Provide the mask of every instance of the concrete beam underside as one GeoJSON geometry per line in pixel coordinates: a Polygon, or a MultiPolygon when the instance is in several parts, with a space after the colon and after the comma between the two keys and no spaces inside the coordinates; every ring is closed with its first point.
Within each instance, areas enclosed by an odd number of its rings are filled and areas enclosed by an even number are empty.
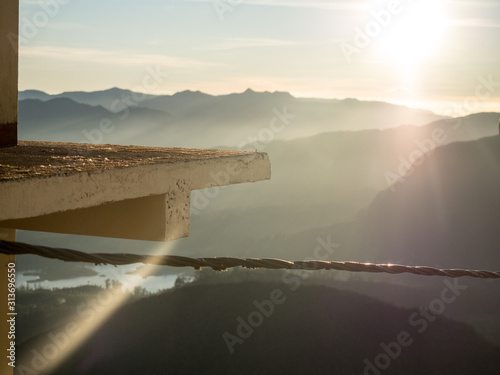
{"type": "Polygon", "coordinates": [[[190,191],[180,195],[173,193],[125,200],[82,209],[72,210],[30,218],[4,221],[0,223],[3,227],[24,230],[118,238],[141,240],[160,241],[165,242],[189,236],[190,202],[190,191]]]}

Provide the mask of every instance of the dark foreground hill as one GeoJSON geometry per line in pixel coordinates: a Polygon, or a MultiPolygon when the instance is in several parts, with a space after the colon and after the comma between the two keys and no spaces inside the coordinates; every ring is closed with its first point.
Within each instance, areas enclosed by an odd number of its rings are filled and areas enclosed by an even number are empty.
{"type": "MultiPolygon", "coordinates": [[[[127,374],[388,374],[497,374],[500,367],[500,349],[478,337],[470,327],[436,315],[431,312],[398,308],[358,294],[321,286],[301,285],[300,277],[295,274],[283,274],[282,282],[250,282],[210,285],[193,284],[159,295],[147,298],[123,307],[96,332],[52,374],[90,374],[94,375],[127,374]]],[[[43,352],[43,348],[34,346],[35,339],[18,348],[17,371],[27,371],[33,360],[33,349],[43,352]]],[[[453,280],[443,284],[443,289],[449,288],[447,298],[461,291],[453,290],[453,280]]]]}
{"type": "Polygon", "coordinates": [[[500,265],[500,255],[498,248],[500,241],[500,199],[498,194],[500,183],[500,137],[494,136],[471,142],[458,142],[440,148],[419,166],[415,165],[413,173],[379,194],[368,208],[359,223],[355,236],[358,243],[352,247],[352,253],[357,251],[366,253],[367,248],[371,249],[368,261],[383,262],[403,262],[407,264],[430,264],[440,267],[499,269],[500,265]]]}

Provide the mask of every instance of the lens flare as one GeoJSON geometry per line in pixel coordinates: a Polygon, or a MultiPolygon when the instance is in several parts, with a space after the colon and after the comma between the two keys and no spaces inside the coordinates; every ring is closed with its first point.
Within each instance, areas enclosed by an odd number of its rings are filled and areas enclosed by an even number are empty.
{"type": "Polygon", "coordinates": [[[379,51],[385,63],[396,66],[400,74],[400,80],[405,83],[408,87],[412,88],[415,84],[418,78],[418,72],[423,64],[432,60],[440,51],[443,45],[447,23],[447,16],[442,1],[430,1],[425,0],[406,5],[400,14],[395,15],[392,22],[381,36],[378,42],[379,51]]]}

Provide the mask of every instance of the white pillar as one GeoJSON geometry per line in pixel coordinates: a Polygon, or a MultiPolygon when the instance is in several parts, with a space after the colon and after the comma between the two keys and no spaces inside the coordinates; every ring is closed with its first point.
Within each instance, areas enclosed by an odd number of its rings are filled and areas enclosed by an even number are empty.
{"type": "Polygon", "coordinates": [[[18,36],[19,14],[19,0],[1,0],[0,3],[0,146],[13,145],[17,145],[18,107],[18,36]]]}
{"type": "MultiPolygon", "coordinates": [[[[0,7],[0,146],[17,145],[18,107],[18,36],[19,14],[19,0],[0,0],[0,7]]],[[[15,257],[0,254],[0,368],[0,373],[6,375],[14,375],[13,367],[9,366],[9,360],[6,354],[11,346],[12,341],[9,337],[10,327],[9,319],[8,290],[9,265],[14,264],[15,257]]],[[[10,229],[4,230],[0,228],[0,239],[15,241],[15,230],[10,229]]]]}

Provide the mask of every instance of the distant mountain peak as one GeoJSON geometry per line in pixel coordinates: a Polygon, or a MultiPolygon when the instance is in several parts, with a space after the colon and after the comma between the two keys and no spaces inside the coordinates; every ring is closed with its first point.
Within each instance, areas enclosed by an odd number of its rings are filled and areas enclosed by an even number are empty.
{"type": "Polygon", "coordinates": [[[36,93],[48,95],[50,95],[45,92],[40,90],[31,89],[27,89],[29,90],[24,90],[20,92],[25,93],[36,93]]]}
{"type": "Polygon", "coordinates": [[[190,90],[183,90],[185,91],[181,91],[174,94],[173,96],[189,96],[187,95],[196,96],[209,96],[209,94],[204,93],[198,90],[194,91],[190,90]]]}
{"type": "Polygon", "coordinates": [[[104,92],[111,92],[109,93],[117,92],[130,91],[130,90],[118,88],[119,87],[112,87],[112,88],[105,90],[101,91],[104,92]]]}
{"type": "Polygon", "coordinates": [[[30,99],[35,99],[45,101],[51,98],[52,97],[51,95],[39,90],[23,90],[25,91],[20,91],[18,96],[19,100],[30,99]]]}
{"type": "Polygon", "coordinates": [[[244,91],[241,95],[259,95],[278,96],[289,98],[293,98],[293,97],[290,93],[282,91],[276,91],[272,92],[268,91],[263,91],[259,92],[251,89],[252,88],[249,88],[244,91]]]}

